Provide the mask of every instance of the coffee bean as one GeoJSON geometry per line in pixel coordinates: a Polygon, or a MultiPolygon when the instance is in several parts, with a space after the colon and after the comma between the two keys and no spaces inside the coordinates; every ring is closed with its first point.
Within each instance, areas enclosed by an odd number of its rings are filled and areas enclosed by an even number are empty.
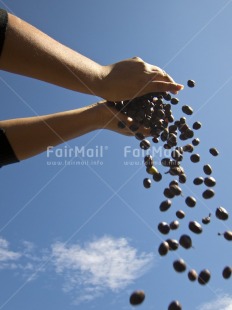
{"type": "Polygon", "coordinates": [[[182,167],[174,167],[170,168],[170,170],[166,173],[169,173],[173,176],[181,176],[179,175],[184,174],[184,171],[182,167]]]}
{"type": "Polygon", "coordinates": [[[145,298],[145,294],[144,291],[140,290],[133,292],[130,297],[130,301],[129,299],[131,305],[136,306],[134,305],[139,305],[143,302],[145,298]]]}
{"type": "Polygon", "coordinates": [[[192,241],[190,236],[185,234],[181,236],[179,240],[179,243],[183,248],[188,249],[192,248],[192,241]]]}
{"type": "Polygon", "coordinates": [[[211,154],[214,156],[218,156],[219,155],[219,151],[215,148],[210,148],[209,153],[210,151],[210,155],[211,154]]]}
{"type": "Polygon", "coordinates": [[[171,104],[176,105],[179,103],[179,99],[177,98],[173,98],[175,97],[171,98],[171,104]]]}
{"type": "Polygon", "coordinates": [[[168,158],[164,158],[161,160],[161,164],[165,167],[169,167],[171,162],[172,161],[168,158]]]}
{"type": "Polygon", "coordinates": [[[177,185],[173,185],[169,187],[169,188],[171,192],[172,193],[176,196],[178,196],[182,194],[182,192],[181,188],[177,185]]]}
{"type": "Polygon", "coordinates": [[[177,150],[173,150],[171,154],[172,158],[177,161],[182,161],[183,159],[183,155],[177,150]]]}
{"type": "Polygon", "coordinates": [[[143,181],[143,184],[145,188],[150,188],[151,186],[151,180],[149,178],[145,178],[143,181]]]}
{"type": "Polygon", "coordinates": [[[212,169],[210,165],[208,164],[207,164],[203,166],[203,170],[206,175],[211,175],[212,173],[212,169]]]}
{"type": "Polygon", "coordinates": [[[182,306],[179,301],[172,301],[169,305],[168,310],[182,310],[182,306]]]}
{"type": "Polygon", "coordinates": [[[155,174],[153,176],[153,180],[156,182],[158,182],[162,180],[162,174],[160,173],[155,174]]]}
{"type": "Polygon", "coordinates": [[[175,221],[172,221],[169,226],[171,230],[175,230],[179,228],[179,223],[176,219],[175,221]]]}
{"type": "Polygon", "coordinates": [[[164,212],[168,210],[171,206],[172,202],[170,199],[166,199],[168,200],[164,200],[163,203],[162,201],[159,207],[160,211],[164,212]]]}
{"type": "Polygon", "coordinates": [[[209,224],[211,220],[211,214],[209,214],[209,216],[202,218],[202,223],[205,224],[209,224]]]}
{"type": "Polygon", "coordinates": [[[232,241],[232,231],[228,231],[224,232],[224,238],[229,241],[232,241]]]}
{"type": "Polygon", "coordinates": [[[193,182],[195,185],[199,185],[203,184],[204,180],[204,178],[202,177],[198,177],[194,179],[193,182]]]}
{"type": "Polygon", "coordinates": [[[187,83],[188,87],[193,88],[195,85],[195,81],[193,80],[188,80],[187,83]]]}
{"type": "Polygon", "coordinates": [[[152,175],[156,174],[160,173],[159,172],[156,167],[152,166],[148,166],[146,169],[146,171],[147,173],[152,175]]]}
{"type": "Polygon", "coordinates": [[[229,217],[229,215],[226,209],[222,207],[218,207],[216,210],[215,214],[218,219],[223,220],[227,220],[229,217]]]}
{"type": "Polygon", "coordinates": [[[191,282],[192,280],[192,282],[197,280],[198,276],[197,272],[193,269],[191,269],[188,273],[188,277],[191,282]]]}
{"type": "Polygon", "coordinates": [[[170,101],[172,97],[171,96],[169,93],[164,93],[163,97],[166,101],[170,101]]]}
{"type": "Polygon", "coordinates": [[[180,260],[176,260],[173,262],[173,266],[175,270],[175,271],[180,272],[184,272],[186,269],[186,264],[184,260],[182,259],[178,259],[180,260]]]}
{"type": "Polygon", "coordinates": [[[138,132],[135,134],[136,139],[139,140],[144,140],[145,137],[142,133],[138,132]]]}
{"type": "Polygon", "coordinates": [[[173,115],[170,115],[168,118],[168,122],[171,123],[175,120],[174,119],[173,115]]]}
{"type": "Polygon", "coordinates": [[[173,180],[169,183],[169,187],[173,186],[174,185],[178,186],[179,184],[177,180],[173,180]]]}
{"type": "Polygon", "coordinates": [[[199,284],[204,285],[208,283],[210,279],[211,275],[209,270],[207,269],[202,270],[199,274],[198,279],[199,284]]]}
{"type": "Polygon", "coordinates": [[[150,142],[146,139],[145,139],[141,141],[140,144],[140,148],[144,150],[148,150],[150,147],[150,142]]]}
{"type": "Polygon", "coordinates": [[[200,155],[198,154],[193,154],[190,156],[190,160],[194,163],[198,163],[200,160],[200,155]]]}
{"type": "Polygon", "coordinates": [[[195,130],[199,130],[201,128],[202,124],[199,122],[194,122],[193,125],[193,129],[195,130]]]}
{"type": "Polygon", "coordinates": [[[144,158],[145,167],[146,165],[148,167],[153,166],[154,162],[152,156],[150,155],[146,155],[144,158]]]}
{"type": "Polygon", "coordinates": [[[199,145],[200,143],[200,139],[198,138],[196,138],[192,140],[192,144],[195,146],[199,145]]]}
{"type": "Polygon", "coordinates": [[[174,123],[172,126],[171,124],[168,128],[169,133],[174,133],[176,136],[177,132],[177,127],[174,123]]]}
{"type": "Polygon", "coordinates": [[[186,137],[189,139],[193,138],[194,137],[194,133],[191,129],[187,129],[185,133],[186,137]]]}
{"type": "Polygon", "coordinates": [[[169,250],[173,250],[174,251],[178,249],[179,245],[178,241],[174,239],[167,239],[166,242],[167,242],[169,246],[169,250]]]}
{"type": "Polygon", "coordinates": [[[190,221],[189,224],[189,229],[193,232],[197,234],[203,233],[201,232],[203,231],[201,226],[198,222],[194,221],[190,221]]]}
{"type": "Polygon", "coordinates": [[[152,138],[153,143],[158,143],[159,142],[159,138],[155,137],[152,138]]]}
{"type": "Polygon", "coordinates": [[[206,190],[202,193],[202,197],[205,199],[209,199],[212,198],[215,194],[215,193],[212,189],[208,189],[206,190]]]}
{"type": "Polygon", "coordinates": [[[170,225],[169,227],[168,223],[164,222],[162,222],[158,224],[158,229],[161,233],[165,235],[169,233],[170,229],[170,225]]]}
{"type": "Polygon", "coordinates": [[[164,149],[170,149],[173,148],[169,145],[167,144],[165,144],[163,145],[164,149]]]}
{"type": "Polygon", "coordinates": [[[192,144],[188,144],[184,146],[183,147],[183,151],[186,152],[192,153],[194,149],[193,145],[192,144]]]}
{"type": "Polygon", "coordinates": [[[204,180],[204,184],[208,187],[214,187],[216,184],[216,180],[212,177],[206,177],[204,180]]]}
{"type": "Polygon", "coordinates": [[[168,253],[169,249],[169,243],[165,241],[161,243],[158,249],[158,251],[160,255],[160,256],[164,256],[168,253]]]}
{"type": "Polygon", "coordinates": [[[184,174],[180,174],[179,177],[179,182],[183,184],[186,183],[187,179],[186,175],[184,174]]]}
{"type": "Polygon", "coordinates": [[[191,207],[195,207],[196,203],[196,199],[192,196],[188,196],[187,198],[186,196],[185,202],[187,205],[187,206],[191,207]]]}
{"type": "Polygon", "coordinates": [[[192,115],[193,113],[193,109],[189,106],[186,105],[182,106],[182,112],[188,115],[192,115]]]}
{"type": "Polygon", "coordinates": [[[183,210],[178,210],[177,212],[176,210],[176,215],[179,219],[183,219],[185,216],[185,214],[183,210]]]}
{"type": "Polygon", "coordinates": [[[172,192],[170,188],[165,188],[163,193],[165,197],[170,199],[174,198],[175,194],[172,192]]]}
{"type": "Polygon", "coordinates": [[[232,272],[232,268],[230,266],[226,266],[223,270],[222,275],[224,279],[229,279],[231,276],[232,272]]]}

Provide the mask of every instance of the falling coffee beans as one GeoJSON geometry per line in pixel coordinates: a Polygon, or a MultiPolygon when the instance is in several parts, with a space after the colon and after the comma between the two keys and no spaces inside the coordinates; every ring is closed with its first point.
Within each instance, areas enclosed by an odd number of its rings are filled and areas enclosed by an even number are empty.
{"type": "Polygon", "coordinates": [[[212,173],[212,169],[210,165],[208,164],[203,166],[203,170],[206,175],[211,175],[212,173]]]}
{"type": "Polygon", "coordinates": [[[165,212],[166,211],[171,207],[172,201],[170,199],[166,199],[168,200],[164,200],[163,203],[162,201],[159,208],[161,212],[165,212]]]}
{"type": "Polygon", "coordinates": [[[202,228],[200,224],[196,221],[190,221],[189,224],[189,229],[193,232],[197,234],[201,234],[202,232],[202,228]]]}
{"type": "Polygon", "coordinates": [[[195,130],[199,130],[201,128],[202,124],[199,122],[195,122],[193,125],[193,129],[195,130]]]}
{"type": "Polygon", "coordinates": [[[209,153],[210,151],[210,154],[214,156],[218,156],[219,155],[219,151],[215,148],[210,148],[209,153]]]}
{"type": "Polygon", "coordinates": [[[194,163],[198,163],[200,160],[200,155],[198,154],[193,154],[190,156],[190,160],[194,163]]]}
{"type": "Polygon", "coordinates": [[[174,239],[167,239],[166,242],[167,242],[169,246],[169,250],[170,250],[174,251],[178,249],[179,245],[178,241],[174,239]]]}
{"type": "Polygon", "coordinates": [[[158,249],[158,251],[160,255],[160,256],[164,256],[168,253],[169,249],[169,243],[166,241],[165,241],[161,243],[158,249]]]}
{"type": "Polygon", "coordinates": [[[158,229],[161,233],[165,235],[169,233],[170,229],[170,225],[169,227],[168,223],[164,222],[161,222],[160,224],[159,222],[158,229]]]}
{"type": "Polygon", "coordinates": [[[231,276],[232,272],[232,268],[229,266],[227,266],[223,269],[222,274],[223,278],[225,279],[229,279],[231,276]]]}
{"type": "Polygon", "coordinates": [[[191,207],[195,207],[196,203],[196,199],[192,196],[188,196],[185,200],[185,202],[187,206],[193,208],[191,207]]]}
{"type": "Polygon", "coordinates": [[[172,221],[169,225],[169,226],[171,230],[175,230],[179,228],[179,223],[176,219],[175,221],[172,221]]]}
{"type": "Polygon", "coordinates": [[[175,270],[175,271],[180,272],[184,272],[186,269],[186,264],[184,260],[182,259],[178,259],[180,260],[177,260],[173,262],[173,266],[175,270]]]}
{"type": "Polygon", "coordinates": [[[187,83],[188,87],[193,88],[195,85],[195,81],[193,80],[188,80],[187,83]]]}
{"type": "Polygon", "coordinates": [[[210,212],[209,216],[202,218],[202,223],[206,225],[210,223],[211,221],[211,214],[210,212]]]}
{"type": "Polygon", "coordinates": [[[183,248],[188,249],[192,248],[192,241],[190,236],[185,234],[181,236],[179,240],[179,243],[183,248]]]}
{"type": "Polygon", "coordinates": [[[192,115],[193,114],[193,110],[190,106],[185,105],[183,106],[182,107],[183,114],[184,113],[188,115],[192,115]]]}
{"type": "Polygon", "coordinates": [[[226,209],[222,207],[218,207],[220,208],[217,208],[215,214],[217,218],[224,221],[228,219],[229,217],[229,215],[226,209]]]}
{"type": "Polygon", "coordinates": [[[189,280],[193,282],[197,280],[198,276],[197,272],[193,269],[192,269],[188,272],[188,276],[189,280]]]}
{"type": "Polygon", "coordinates": [[[198,279],[198,283],[202,285],[204,285],[208,283],[211,277],[211,274],[209,270],[207,269],[202,270],[199,274],[198,279]]]}
{"type": "Polygon", "coordinates": [[[200,185],[204,183],[204,178],[202,177],[198,177],[193,180],[194,185],[200,185]]]}
{"type": "MultiPolygon", "coordinates": [[[[193,248],[191,234],[201,234],[203,231],[201,224],[197,221],[189,221],[188,227],[190,231],[190,235],[183,233],[175,240],[173,235],[180,225],[179,220],[181,220],[182,228],[184,228],[186,214],[185,216],[184,204],[191,208],[195,207],[197,202],[196,198],[185,193],[187,187],[180,185],[189,182],[188,171],[185,170],[186,159],[193,163],[198,163],[202,160],[201,156],[198,152],[198,145],[201,143],[200,138],[195,136],[203,126],[200,121],[195,121],[190,125],[191,116],[194,112],[192,106],[180,104],[179,99],[166,92],[156,93],[150,93],[134,99],[116,102],[109,102],[110,107],[114,108],[133,120],[133,124],[128,127],[125,121],[118,121],[118,127],[122,130],[131,130],[135,137],[139,142],[140,150],[148,152],[144,159],[144,166],[149,177],[143,179],[143,186],[148,189],[152,187],[152,182],[160,182],[169,178],[167,185],[163,187],[163,194],[166,198],[159,204],[159,211],[164,212],[169,210],[173,204],[173,210],[175,206],[174,201],[178,204],[178,208],[175,214],[178,220],[174,219],[170,222],[160,221],[157,225],[158,230],[162,235],[166,235],[170,234],[170,238],[160,243],[158,247],[158,252],[161,257],[165,256],[171,251],[179,250],[179,246],[187,250],[193,248]],[[153,156],[149,155],[152,151],[152,143],[156,144],[161,143],[164,151],[165,156],[161,159],[159,163],[154,163],[153,156]],[[146,128],[151,136],[150,140],[144,136],[143,131],[139,132],[139,128],[146,128]],[[183,114],[175,120],[173,110],[178,109],[183,114]]],[[[194,190],[202,190],[202,197],[207,201],[215,196],[214,188],[216,187],[216,181],[212,176],[213,170],[210,164],[204,164],[203,169],[204,175],[195,177],[192,182],[199,187],[194,190]]],[[[198,280],[199,284],[204,285],[208,283],[211,276],[208,269],[203,270],[198,274],[194,269],[188,270],[188,280],[193,281],[198,280]]],[[[143,302],[145,295],[143,291],[135,291],[130,298],[131,305],[138,305],[143,302]]],[[[229,214],[227,210],[222,207],[218,207],[215,211],[216,218],[223,221],[228,220],[229,214]]],[[[178,259],[173,262],[174,271],[181,272],[186,271],[186,265],[183,259],[178,259]]],[[[173,301],[168,305],[168,310],[181,310],[183,306],[177,301],[173,301]]],[[[232,272],[231,267],[227,266],[222,271],[222,277],[228,280],[232,272]]],[[[232,231],[228,230],[223,233],[217,233],[228,241],[232,241],[232,231]]],[[[201,219],[202,225],[208,225],[211,221],[211,213],[201,219]]],[[[219,155],[219,151],[215,147],[211,147],[208,154],[215,157],[219,155]]],[[[195,81],[189,79],[186,84],[191,88],[195,86],[195,81]]],[[[200,166],[196,164],[196,170],[200,166]]],[[[166,214],[162,213],[160,214],[166,217],[166,214]]],[[[186,165],[187,168],[191,165],[186,165]]]]}
{"type": "Polygon", "coordinates": [[[145,298],[145,294],[144,291],[140,290],[136,291],[135,291],[131,294],[130,298],[129,302],[130,300],[130,304],[134,306],[139,305],[143,302],[145,298]]]}
{"type": "Polygon", "coordinates": [[[232,231],[225,231],[227,232],[223,232],[225,233],[223,234],[225,239],[229,241],[232,241],[232,231]]]}
{"type": "Polygon", "coordinates": [[[179,219],[183,219],[185,216],[185,212],[182,210],[178,210],[177,212],[176,210],[176,215],[179,219]]]}
{"type": "Polygon", "coordinates": [[[205,190],[202,194],[202,197],[205,199],[209,199],[213,197],[215,194],[214,190],[210,189],[205,190]]]}
{"type": "Polygon", "coordinates": [[[182,306],[179,301],[173,301],[169,304],[168,309],[169,310],[182,310],[182,306]]]}
{"type": "Polygon", "coordinates": [[[149,178],[145,178],[143,181],[143,184],[146,189],[147,187],[147,189],[151,187],[151,183],[152,184],[150,179],[149,178]]]}
{"type": "Polygon", "coordinates": [[[212,177],[206,177],[204,180],[204,184],[208,187],[214,187],[216,184],[216,180],[212,177]]]}

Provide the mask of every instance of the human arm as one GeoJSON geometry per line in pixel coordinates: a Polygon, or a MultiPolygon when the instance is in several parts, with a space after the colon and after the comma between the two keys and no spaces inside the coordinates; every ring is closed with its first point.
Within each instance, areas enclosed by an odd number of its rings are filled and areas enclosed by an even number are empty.
{"type": "MultiPolygon", "coordinates": [[[[128,127],[133,121],[109,106],[106,101],[102,101],[82,108],[46,115],[0,121],[0,126],[4,131],[7,138],[18,160],[23,160],[43,152],[46,151],[49,146],[55,146],[93,131],[101,129],[106,129],[127,135],[131,135],[135,134],[131,132],[128,127]],[[126,129],[119,129],[118,124],[119,120],[124,121],[127,125],[126,129]]],[[[146,135],[148,134],[148,130],[144,128],[140,127],[139,131],[146,135]]]]}
{"type": "Polygon", "coordinates": [[[159,92],[168,91],[175,93],[182,89],[181,85],[174,82],[174,80],[159,67],[146,63],[142,59],[137,57],[126,59],[116,63],[108,65],[101,65],[96,62],[65,46],[47,35],[35,27],[8,12],[8,21],[3,49],[0,61],[0,69],[3,70],[37,79],[79,92],[98,96],[105,99],[115,101],[130,99],[152,92],[159,92]]]}

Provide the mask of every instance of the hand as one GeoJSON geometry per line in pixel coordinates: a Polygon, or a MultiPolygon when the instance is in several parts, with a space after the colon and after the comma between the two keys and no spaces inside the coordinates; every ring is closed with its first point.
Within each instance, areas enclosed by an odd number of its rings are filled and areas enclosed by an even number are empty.
{"type": "Polygon", "coordinates": [[[183,85],[175,83],[175,82],[165,71],[158,67],[144,62],[141,58],[137,57],[132,57],[134,58],[127,59],[114,64],[103,67],[103,75],[101,83],[99,90],[101,97],[112,101],[118,101],[122,100],[131,99],[148,93],[155,92],[170,92],[176,94],[183,89],[183,85]]]}
{"type": "Polygon", "coordinates": [[[96,129],[106,129],[128,136],[134,136],[137,131],[141,133],[146,137],[150,135],[150,129],[142,127],[141,124],[136,132],[134,132],[129,129],[129,126],[133,124],[134,122],[133,120],[109,105],[110,104],[106,101],[100,101],[93,107],[97,110],[96,118],[94,119],[98,119],[98,128],[96,129]],[[124,122],[126,126],[125,128],[121,129],[118,125],[119,122],[124,122]]]}

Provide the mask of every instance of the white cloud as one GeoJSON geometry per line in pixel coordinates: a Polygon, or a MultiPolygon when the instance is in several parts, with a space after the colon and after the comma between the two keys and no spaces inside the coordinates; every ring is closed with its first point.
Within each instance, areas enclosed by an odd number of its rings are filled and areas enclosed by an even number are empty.
{"type": "Polygon", "coordinates": [[[15,264],[13,262],[17,261],[21,256],[21,254],[17,252],[12,251],[9,249],[9,245],[8,241],[0,237],[0,269],[7,268],[15,268],[15,264]]]}
{"type": "Polygon", "coordinates": [[[140,277],[150,268],[154,258],[154,255],[150,253],[138,253],[137,249],[131,246],[126,238],[101,237],[103,238],[96,239],[83,245],[77,244],[66,245],[65,243],[53,243],[50,249],[39,249],[32,243],[28,241],[22,241],[21,245],[16,252],[11,249],[8,241],[0,237],[0,269],[11,270],[18,276],[22,277],[28,281],[35,280],[43,272],[50,272],[55,269],[56,273],[63,277],[64,281],[63,286],[63,291],[73,296],[74,303],[78,304],[82,301],[89,301],[101,295],[107,290],[118,291],[123,289],[140,277]]]}
{"type": "Polygon", "coordinates": [[[108,236],[106,236],[88,243],[81,247],[79,244],[73,244],[68,246],[63,243],[55,243],[52,247],[53,262],[56,268],[57,273],[64,276],[65,282],[63,289],[68,292],[78,289],[79,292],[82,288],[82,297],[78,297],[77,301],[90,300],[98,296],[104,291],[108,289],[113,291],[117,291],[124,288],[146,272],[151,265],[154,257],[153,254],[144,253],[138,254],[136,249],[130,246],[128,242],[125,238],[116,239],[108,236]]]}
{"type": "Polygon", "coordinates": [[[48,257],[47,253],[40,253],[37,255],[34,244],[30,242],[26,241],[22,241],[22,245],[17,252],[12,250],[10,250],[10,246],[8,241],[0,236],[0,270],[13,270],[16,275],[19,275],[28,281],[34,280],[40,272],[45,271],[46,262],[48,257]]]}
{"type": "Polygon", "coordinates": [[[232,296],[227,295],[225,294],[226,295],[221,295],[216,299],[204,304],[200,305],[198,308],[198,310],[232,310],[232,296]]]}

